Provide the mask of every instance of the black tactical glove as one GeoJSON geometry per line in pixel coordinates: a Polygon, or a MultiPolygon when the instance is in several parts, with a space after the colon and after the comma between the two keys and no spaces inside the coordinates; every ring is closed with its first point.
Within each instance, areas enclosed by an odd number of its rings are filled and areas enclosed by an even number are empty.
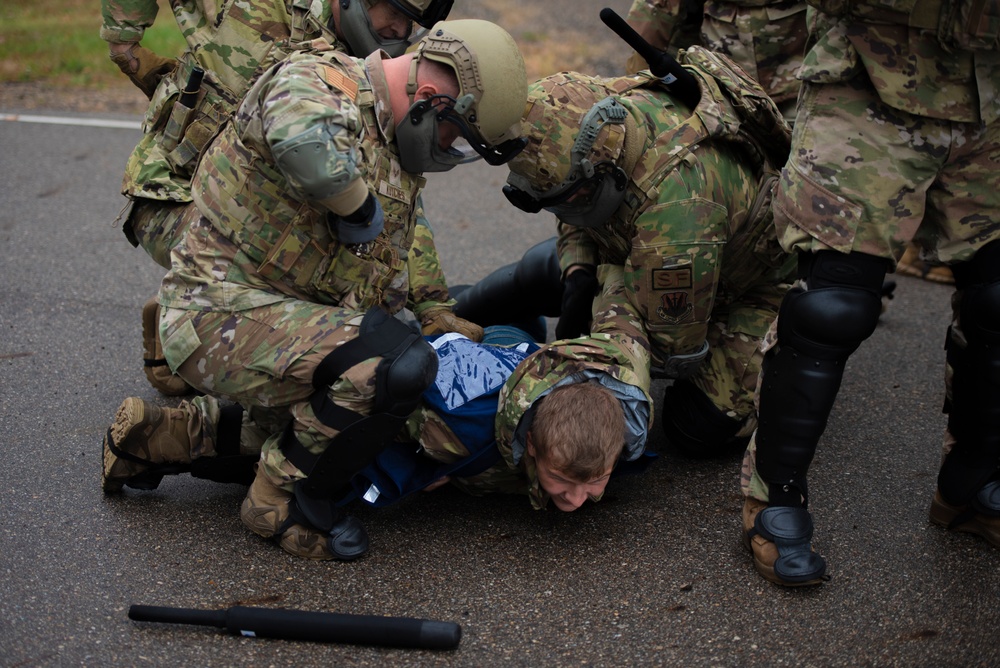
{"type": "Polygon", "coordinates": [[[343,244],[352,245],[369,242],[375,239],[381,232],[384,226],[384,213],[378,200],[370,193],[364,203],[354,212],[345,216],[335,216],[337,236],[343,244]]]}
{"type": "Polygon", "coordinates": [[[599,284],[596,275],[596,268],[590,265],[578,265],[576,269],[567,275],[564,281],[561,312],[555,331],[557,339],[573,338],[584,335],[589,334],[592,315],[593,300],[599,288],[599,284]]]}
{"type": "Polygon", "coordinates": [[[129,79],[145,94],[147,98],[151,99],[161,79],[175,69],[177,65],[177,60],[170,58],[163,58],[152,51],[136,44],[132,44],[127,50],[117,53],[111,52],[110,58],[129,79]]]}

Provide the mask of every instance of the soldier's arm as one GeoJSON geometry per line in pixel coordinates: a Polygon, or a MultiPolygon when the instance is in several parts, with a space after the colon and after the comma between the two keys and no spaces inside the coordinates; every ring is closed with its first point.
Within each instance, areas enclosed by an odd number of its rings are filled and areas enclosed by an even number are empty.
{"type": "Polygon", "coordinates": [[[595,300],[593,310],[592,335],[607,335],[609,343],[608,351],[616,366],[623,370],[615,374],[620,379],[638,387],[648,394],[650,382],[650,368],[651,360],[649,339],[642,318],[629,301],[625,288],[624,267],[616,265],[601,265],[598,269],[598,278],[602,290],[595,300]]]}
{"type": "Polygon", "coordinates": [[[259,109],[246,111],[259,114],[268,151],[298,197],[338,216],[347,216],[361,209],[371,198],[362,166],[359,162],[357,147],[361,139],[362,127],[359,108],[356,104],[357,85],[343,77],[338,70],[325,61],[315,56],[292,56],[260,84],[259,109]]]}
{"type": "Polygon", "coordinates": [[[110,43],[138,43],[142,38],[146,29],[154,23],[158,10],[157,0],[101,0],[102,24],[100,34],[101,38],[110,43]]]}
{"type": "Polygon", "coordinates": [[[139,45],[146,29],[153,24],[158,11],[157,0],[102,0],[102,26],[100,32],[101,38],[108,42],[110,59],[147,97],[151,99],[161,79],[176,68],[176,59],[163,57],[139,45]]]}
{"type": "Polygon", "coordinates": [[[628,297],[632,306],[641,317],[655,351],[671,355],[687,355],[697,353],[704,345],[716,298],[729,227],[729,210],[718,202],[713,184],[733,176],[720,173],[708,174],[705,164],[695,163],[673,171],[659,185],[659,203],[643,212],[635,221],[636,231],[625,276],[626,284],[631,286],[628,297]]]}
{"type": "Polygon", "coordinates": [[[598,248],[584,228],[572,226],[559,222],[558,227],[557,251],[561,273],[564,279],[568,270],[577,265],[596,267],[599,261],[598,248]]]}

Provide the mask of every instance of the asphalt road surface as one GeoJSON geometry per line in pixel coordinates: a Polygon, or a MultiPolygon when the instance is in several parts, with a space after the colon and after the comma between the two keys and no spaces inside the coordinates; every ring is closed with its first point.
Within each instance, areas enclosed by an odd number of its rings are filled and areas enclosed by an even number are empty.
{"type": "MultiPolygon", "coordinates": [[[[645,475],[614,479],[604,501],[571,514],[532,511],[524,497],[470,497],[446,488],[385,509],[354,508],[372,535],[371,554],[353,564],[311,562],[293,557],[244,529],[237,514],[245,489],[182,477],[166,478],[158,490],[105,498],[100,489],[101,438],[126,395],[173,406],[148,386],[140,368],[140,307],[156,290],[163,273],[141,250],[131,248],[113,222],[123,202],[117,191],[124,160],[140,135],[137,129],[0,121],[0,422],[4,471],[0,485],[0,665],[7,666],[576,666],[1000,666],[1000,552],[974,536],[947,534],[926,520],[940,454],[944,335],[951,289],[900,276],[896,298],[872,338],[849,361],[846,378],[811,473],[812,508],[817,529],[814,545],[828,557],[832,580],[821,587],[788,591],[761,580],[739,542],[739,456],[693,462],[667,450],[657,427],[648,445],[661,456],[645,475]],[[461,623],[463,639],[454,651],[422,651],[234,637],[213,628],[131,622],[126,614],[131,603],[211,609],[242,605],[434,619],[461,623]]],[[[447,275],[453,283],[472,282],[553,233],[551,217],[520,214],[499,193],[507,170],[478,164],[431,176],[425,197],[447,275]]]]}

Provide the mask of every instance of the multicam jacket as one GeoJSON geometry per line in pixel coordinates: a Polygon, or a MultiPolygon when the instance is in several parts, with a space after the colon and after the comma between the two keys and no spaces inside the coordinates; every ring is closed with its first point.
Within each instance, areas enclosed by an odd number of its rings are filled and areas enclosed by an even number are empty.
{"type": "MultiPolygon", "coordinates": [[[[229,118],[257,76],[303,43],[320,38],[339,48],[335,36],[327,27],[331,11],[328,3],[317,0],[234,0],[221,4],[208,0],[171,0],[170,4],[178,26],[187,42],[187,49],[178,59],[178,68],[161,80],[148,107],[143,123],[144,136],[129,157],[121,191],[127,196],[178,202],[191,202],[190,179],[199,154],[224,121],[229,118]],[[189,110],[177,102],[195,66],[206,71],[194,109],[189,110]]],[[[156,0],[102,0],[102,38],[109,42],[138,42],[154,20],[158,9],[156,0]]]]}
{"type": "Polygon", "coordinates": [[[417,219],[417,197],[426,180],[400,169],[390,108],[376,101],[388,99],[380,51],[361,61],[332,50],[321,54],[297,52],[262,76],[249,93],[237,113],[206,149],[193,183],[193,195],[205,222],[193,227],[175,254],[174,266],[160,290],[162,304],[182,309],[236,311],[294,298],[361,311],[380,305],[393,314],[407,305],[408,282],[407,257],[413,241],[417,219]],[[328,167],[332,174],[357,172],[381,203],[385,216],[385,228],[365,252],[340,243],[328,224],[327,212],[298,193],[302,191],[276,167],[270,147],[316,124],[328,124],[336,130],[337,156],[328,167]]]}
{"type": "MultiPolygon", "coordinates": [[[[629,111],[643,137],[641,154],[624,160],[634,161],[624,202],[602,228],[588,229],[560,224],[559,253],[563,271],[575,264],[624,266],[627,300],[647,327],[657,364],[672,355],[695,353],[703,344],[713,311],[724,308],[756,286],[786,282],[793,265],[778,244],[769,205],[771,188],[789,150],[790,130],[765,92],[727,59],[697,46],[682,53],[680,62],[698,78],[702,98],[693,112],[681,107],[646,70],[633,77],[603,80],[606,87],[629,111]]],[[[745,323],[742,331],[766,331],[768,322],[745,323]]]]}

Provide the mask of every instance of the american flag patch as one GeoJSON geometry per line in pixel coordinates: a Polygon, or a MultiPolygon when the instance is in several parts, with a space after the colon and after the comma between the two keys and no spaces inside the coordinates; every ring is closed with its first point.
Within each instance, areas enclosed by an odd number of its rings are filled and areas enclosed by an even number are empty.
{"type": "Polygon", "coordinates": [[[328,66],[324,66],[324,79],[328,85],[339,90],[348,96],[353,103],[358,93],[358,84],[344,75],[343,73],[328,66]]]}

